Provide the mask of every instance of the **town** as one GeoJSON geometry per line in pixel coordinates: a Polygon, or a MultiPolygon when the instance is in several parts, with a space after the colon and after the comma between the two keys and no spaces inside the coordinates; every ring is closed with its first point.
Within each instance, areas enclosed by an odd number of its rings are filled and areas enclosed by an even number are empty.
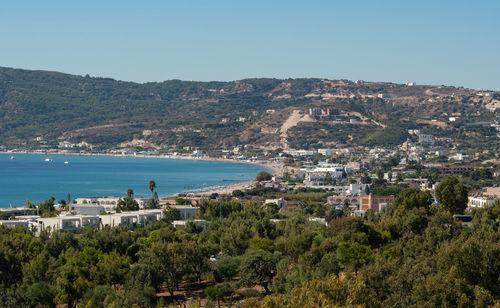
{"type": "MultiPolygon", "coordinates": [[[[36,207],[30,208],[23,207],[3,208],[0,224],[30,226],[40,229],[48,228],[75,231],[88,225],[96,227],[111,225],[131,226],[162,219],[161,208],[170,207],[180,210],[182,220],[196,219],[197,206],[208,200],[242,200],[259,202],[264,205],[270,202],[276,203],[280,211],[304,211],[313,219],[326,223],[325,214],[332,210],[347,210],[350,215],[363,217],[367,211],[379,212],[392,203],[397,195],[405,188],[414,188],[430,192],[436,203],[435,190],[444,176],[455,176],[468,187],[467,213],[473,209],[491,205],[500,197],[500,153],[486,150],[474,153],[459,151],[451,138],[438,138],[429,134],[421,134],[419,129],[409,129],[407,140],[397,146],[385,147],[341,147],[312,150],[296,150],[292,149],[256,152],[240,145],[230,150],[211,151],[216,157],[209,156],[202,151],[187,147],[180,152],[164,153],[157,151],[139,151],[131,149],[92,153],[76,150],[82,146],[65,141],[59,143],[59,149],[49,150],[11,150],[4,152],[13,155],[17,153],[89,155],[114,155],[140,157],[155,157],[185,159],[214,159],[261,164],[275,171],[265,179],[260,179],[244,185],[233,184],[228,187],[212,187],[191,190],[171,196],[160,197],[154,209],[148,206],[149,198],[133,198],[138,204],[138,213],[117,213],[117,205],[122,196],[82,197],[53,205],[58,218],[40,217],[36,207]],[[310,205],[292,201],[288,196],[298,191],[319,195],[318,201],[310,205]],[[259,194],[247,194],[243,187],[250,191],[261,190],[259,194]],[[175,202],[182,199],[181,205],[175,202]]],[[[311,108],[311,114],[320,112],[311,108]]],[[[183,221],[173,221],[179,225],[183,221]]]]}

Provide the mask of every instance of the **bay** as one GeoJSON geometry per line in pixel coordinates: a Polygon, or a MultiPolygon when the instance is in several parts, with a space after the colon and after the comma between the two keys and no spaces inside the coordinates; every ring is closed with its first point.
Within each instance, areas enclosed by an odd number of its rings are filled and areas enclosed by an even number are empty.
{"type": "Polygon", "coordinates": [[[19,206],[24,206],[27,198],[33,203],[45,200],[53,196],[58,200],[67,198],[68,193],[72,199],[79,197],[114,196],[124,196],[129,188],[133,189],[135,197],[150,197],[151,193],[148,186],[150,180],[155,180],[157,187],[158,196],[168,195],[193,189],[232,184],[236,182],[252,180],[259,171],[268,169],[258,165],[219,161],[132,157],[94,156],[20,154],[0,154],[0,207],[19,206]],[[48,157],[52,161],[45,161],[48,157]]]}

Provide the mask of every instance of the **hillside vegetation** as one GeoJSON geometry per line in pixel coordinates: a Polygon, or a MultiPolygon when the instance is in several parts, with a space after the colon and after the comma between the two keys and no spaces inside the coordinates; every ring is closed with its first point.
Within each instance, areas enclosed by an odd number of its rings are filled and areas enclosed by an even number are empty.
{"type": "MultiPolygon", "coordinates": [[[[134,138],[142,147],[169,148],[179,145],[206,148],[231,147],[240,144],[251,144],[264,148],[317,148],[342,143],[356,143],[361,140],[368,145],[400,142],[406,128],[437,127],[440,134],[448,135],[459,131],[446,123],[447,117],[453,114],[467,115],[471,121],[480,120],[486,121],[494,119],[500,103],[500,93],[488,92],[487,96],[469,89],[440,86],[408,86],[397,84],[327,79],[248,79],[230,82],[202,82],[171,80],[163,82],[141,84],[87,76],[77,76],[54,72],[0,68],[0,143],[9,147],[24,146],[38,147],[41,139],[43,144],[54,145],[57,141],[86,142],[100,149],[128,145],[134,138]],[[279,131],[291,115],[298,116],[310,113],[312,118],[296,123],[288,122],[286,134],[279,131]],[[381,129],[390,124],[391,128],[381,129]],[[445,123],[439,127],[435,123],[445,123]]],[[[480,132],[476,138],[487,137],[480,132]]]]}

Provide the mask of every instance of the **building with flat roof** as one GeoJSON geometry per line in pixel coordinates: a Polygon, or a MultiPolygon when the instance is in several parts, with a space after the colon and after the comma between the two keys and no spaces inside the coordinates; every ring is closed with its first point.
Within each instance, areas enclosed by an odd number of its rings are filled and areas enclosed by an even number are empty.
{"type": "MultiPolygon", "coordinates": [[[[76,198],[75,200],[76,204],[80,204],[95,205],[103,206],[106,212],[113,211],[116,207],[118,201],[125,197],[109,196],[105,196],[101,197],[90,197],[76,198]]],[[[145,207],[150,198],[141,198],[136,197],[132,198],[138,203],[140,209],[146,208],[145,207]]]]}
{"type": "Polygon", "coordinates": [[[17,207],[14,207],[10,208],[0,208],[0,216],[4,218],[8,218],[17,216],[36,215],[37,213],[37,208],[17,207]]]}
{"type": "Polygon", "coordinates": [[[208,221],[199,219],[195,219],[193,220],[174,220],[173,222],[173,226],[176,227],[180,226],[184,226],[189,222],[191,222],[199,225],[203,227],[205,224],[209,223],[208,221]]]}
{"type": "Polygon", "coordinates": [[[170,207],[179,210],[180,214],[183,219],[188,219],[196,216],[196,211],[199,209],[196,207],[194,207],[190,205],[170,205],[170,207]]]}
{"type": "Polygon", "coordinates": [[[487,187],[483,195],[489,197],[496,198],[500,199],[500,187],[487,187]]]}
{"type": "Polygon", "coordinates": [[[469,196],[468,199],[468,207],[473,208],[480,208],[491,205],[495,202],[494,198],[488,197],[477,197],[469,196]]]}
{"type": "Polygon", "coordinates": [[[359,209],[363,211],[372,210],[375,212],[381,211],[384,207],[388,205],[393,203],[395,197],[391,195],[387,196],[376,196],[371,194],[369,195],[360,195],[359,198],[359,209]]]}
{"type": "Polygon", "coordinates": [[[98,215],[105,211],[105,210],[104,206],[99,205],[87,204],[71,204],[70,206],[70,210],[74,210],[77,214],[84,215],[98,215]]]}
{"type": "Polygon", "coordinates": [[[281,198],[277,199],[266,199],[264,203],[265,204],[269,203],[273,203],[277,205],[279,209],[283,209],[287,207],[287,203],[285,199],[281,198]]]}
{"type": "Polygon", "coordinates": [[[72,216],[67,216],[51,217],[41,218],[37,219],[39,230],[40,231],[48,229],[52,230],[60,230],[72,232],[75,232],[84,227],[89,226],[95,227],[99,227],[100,223],[100,219],[99,216],[76,215],[72,216]]]}
{"type": "Polygon", "coordinates": [[[31,226],[31,222],[27,220],[0,220],[0,225],[11,227],[20,226],[26,227],[30,227],[31,226]]]}
{"type": "Polygon", "coordinates": [[[351,205],[359,205],[359,198],[358,196],[350,195],[332,195],[327,198],[327,203],[330,205],[344,205],[346,201],[351,205]]]}

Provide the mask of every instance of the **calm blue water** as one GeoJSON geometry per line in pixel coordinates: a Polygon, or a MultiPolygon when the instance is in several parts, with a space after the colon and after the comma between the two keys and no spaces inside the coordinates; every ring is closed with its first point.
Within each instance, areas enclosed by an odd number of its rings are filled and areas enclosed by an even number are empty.
{"type": "Polygon", "coordinates": [[[226,179],[244,181],[253,179],[258,172],[266,169],[259,166],[239,163],[155,158],[78,156],[14,154],[15,159],[11,160],[9,154],[0,154],[0,207],[17,206],[24,206],[27,198],[33,203],[45,200],[54,195],[56,200],[65,199],[68,193],[72,199],[79,197],[100,196],[121,196],[126,194],[127,189],[132,188],[136,197],[147,197],[151,196],[148,186],[150,180],[155,180],[157,187],[157,191],[159,196],[172,194],[188,190],[192,187],[205,187],[231,184],[235,182],[222,181],[226,179]],[[47,157],[52,158],[53,162],[44,162],[47,157]],[[67,160],[68,164],[63,163],[67,160]]]}

